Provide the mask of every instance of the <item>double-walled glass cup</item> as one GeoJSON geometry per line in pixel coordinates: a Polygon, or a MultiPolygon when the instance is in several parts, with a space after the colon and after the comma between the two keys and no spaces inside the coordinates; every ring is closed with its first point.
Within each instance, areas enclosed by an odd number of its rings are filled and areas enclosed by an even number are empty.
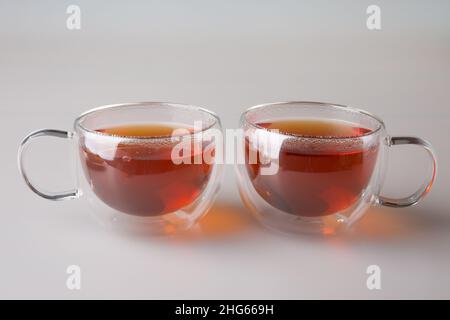
{"type": "Polygon", "coordinates": [[[32,191],[44,198],[52,200],[61,200],[85,197],[94,210],[91,210],[102,224],[109,227],[154,234],[172,233],[189,228],[210,208],[218,191],[221,168],[220,161],[216,161],[215,154],[216,147],[222,148],[222,134],[213,134],[221,131],[220,120],[215,114],[205,109],[189,105],[154,102],[145,102],[105,106],[93,109],[82,114],[75,120],[73,132],[45,129],[31,133],[23,141],[19,150],[19,168],[25,181],[32,191]],[[32,182],[26,168],[27,148],[33,140],[43,136],[50,136],[67,139],[72,143],[77,157],[77,169],[78,185],[72,190],[65,192],[46,192],[32,182]]]}
{"type": "Polygon", "coordinates": [[[369,206],[378,204],[393,207],[404,207],[414,205],[429,192],[436,176],[436,161],[432,147],[427,141],[416,137],[392,137],[387,134],[384,123],[378,118],[362,110],[339,105],[314,102],[285,102],[260,105],[250,108],[241,116],[240,125],[244,132],[240,147],[245,159],[236,167],[241,197],[260,222],[270,228],[290,232],[305,232],[331,234],[349,227],[362,216],[369,206]],[[391,147],[403,144],[412,144],[421,146],[428,152],[430,159],[429,175],[417,191],[408,197],[398,199],[388,198],[380,194],[386,167],[387,153],[391,147]],[[269,125],[287,121],[301,126],[303,121],[310,123],[337,123],[356,130],[354,134],[336,136],[315,134],[305,135],[279,130],[271,130],[269,125]]]}

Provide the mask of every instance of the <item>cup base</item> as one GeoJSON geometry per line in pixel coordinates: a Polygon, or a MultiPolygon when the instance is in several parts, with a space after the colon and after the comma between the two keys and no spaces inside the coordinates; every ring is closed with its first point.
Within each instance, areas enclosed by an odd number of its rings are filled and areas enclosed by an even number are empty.
{"type": "Polygon", "coordinates": [[[349,212],[354,211],[362,212],[361,204],[354,205],[358,210],[351,208],[347,211],[337,213],[325,216],[312,217],[298,216],[284,212],[272,206],[263,200],[258,198],[259,196],[256,192],[250,188],[247,190],[251,190],[249,195],[249,191],[243,192],[242,187],[239,187],[239,192],[242,200],[248,209],[249,208],[253,216],[264,226],[269,229],[283,233],[294,234],[316,234],[328,236],[338,234],[349,229],[356,217],[354,216],[349,216],[349,212]],[[259,199],[255,202],[255,197],[259,199]],[[250,197],[254,197],[252,200],[250,197]]]}
{"type": "Polygon", "coordinates": [[[185,231],[191,227],[196,223],[197,219],[182,209],[174,212],[159,216],[144,217],[134,216],[115,211],[101,211],[91,212],[92,217],[103,227],[110,230],[138,235],[161,236],[171,236],[185,231]]]}

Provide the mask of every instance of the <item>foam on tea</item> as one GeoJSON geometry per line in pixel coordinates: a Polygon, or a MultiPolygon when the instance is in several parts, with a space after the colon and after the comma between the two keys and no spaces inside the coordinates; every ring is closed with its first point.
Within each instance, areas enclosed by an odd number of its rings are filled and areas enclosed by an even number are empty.
{"type": "MultiPolygon", "coordinates": [[[[189,163],[174,164],[171,157],[172,149],[177,143],[171,140],[172,131],[181,127],[189,132],[193,132],[192,128],[185,126],[162,123],[164,124],[136,124],[102,128],[96,130],[111,137],[106,141],[98,139],[98,135],[92,135],[85,137],[81,144],[81,162],[88,181],[96,195],[109,206],[125,213],[141,216],[154,216],[166,214],[180,209],[192,203],[202,192],[205,188],[212,170],[212,166],[204,161],[200,164],[194,164],[194,148],[190,149],[192,154],[182,155],[190,159],[189,163]]],[[[200,153],[208,148],[204,145],[200,153]]]]}
{"type": "MultiPolygon", "coordinates": [[[[258,194],[274,207],[291,214],[308,217],[323,216],[337,213],[349,207],[357,201],[369,182],[376,162],[378,150],[378,145],[366,146],[361,139],[355,139],[371,132],[369,129],[353,125],[352,123],[328,120],[303,119],[299,120],[280,120],[256,123],[262,129],[275,129],[286,136],[279,150],[278,164],[279,168],[275,175],[265,175],[261,174],[262,163],[258,160],[256,164],[246,164],[253,185],[258,194]]],[[[247,136],[246,141],[247,160],[249,151],[259,152],[262,146],[251,144],[247,136]]]]}
{"type": "Polygon", "coordinates": [[[306,119],[304,120],[280,120],[269,122],[264,122],[258,123],[258,125],[267,129],[275,129],[283,133],[302,136],[319,137],[357,137],[370,132],[371,130],[353,125],[352,123],[341,121],[306,119]]]}

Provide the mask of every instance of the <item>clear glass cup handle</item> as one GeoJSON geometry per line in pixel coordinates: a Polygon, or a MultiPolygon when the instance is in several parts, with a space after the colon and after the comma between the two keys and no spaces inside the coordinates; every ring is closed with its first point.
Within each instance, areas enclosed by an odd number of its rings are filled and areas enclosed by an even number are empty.
{"type": "Polygon", "coordinates": [[[76,188],[72,190],[60,192],[46,192],[40,191],[38,187],[34,186],[30,181],[24,166],[24,160],[26,156],[27,152],[27,148],[31,142],[35,139],[39,137],[46,136],[51,136],[59,138],[71,139],[74,133],[60,130],[48,129],[43,129],[32,132],[24,138],[20,145],[18,153],[18,164],[20,172],[25,182],[32,191],[38,195],[46,199],[53,200],[64,200],[69,199],[78,198],[80,194],[79,190],[76,188]]]}
{"type": "Polygon", "coordinates": [[[406,207],[414,205],[420,201],[430,190],[434,182],[436,177],[437,167],[437,163],[435,155],[433,149],[432,145],[427,141],[423,139],[416,137],[387,137],[387,143],[389,147],[397,145],[411,144],[416,145],[422,146],[427,152],[429,156],[432,163],[432,169],[430,175],[426,181],[422,184],[418,190],[411,195],[406,197],[397,199],[385,197],[380,195],[377,200],[378,204],[391,207],[406,207]]]}

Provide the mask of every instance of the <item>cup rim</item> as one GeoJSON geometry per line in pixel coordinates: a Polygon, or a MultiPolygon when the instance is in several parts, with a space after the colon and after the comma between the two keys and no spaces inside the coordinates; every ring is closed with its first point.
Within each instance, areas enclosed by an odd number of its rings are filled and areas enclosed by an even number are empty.
{"type": "Polygon", "coordinates": [[[365,115],[375,120],[378,124],[377,128],[366,133],[360,135],[354,136],[323,136],[307,135],[297,134],[281,131],[278,133],[283,135],[288,136],[300,138],[323,139],[323,140],[358,139],[376,134],[382,130],[386,128],[384,122],[377,116],[373,114],[362,109],[351,107],[344,105],[332,103],[311,101],[284,101],[280,102],[265,103],[253,106],[247,109],[242,115],[242,119],[253,128],[273,132],[269,129],[252,122],[248,121],[247,116],[253,110],[265,107],[287,105],[294,104],[315,106],[330,107],[340,109],[349,112],[353,112],[365,115]]]}
{"type": "Polygon", "coordinates": [[[80,128],[82,131],[101,136],[124,139],[135,140],[156,140],[172,138],[172,135],[148,136],[119,135],[101,132],[96,130],[87,128],[81,124],[81,120],[87,116],[96,112],[111,109],[130,107],[148,106],[149,107],[165,105],[170,107],[173,106],[187,108],[209,114],[214,120],[211,125],[208,126],[199,131],[176,136],[178,138],[189,136],[194,136],[205,132],[213,127],[217,124],[221,125],[219,116],[214,112],[205,108],[189,104],[163,101],[142,101],[138,102],[128,102],[116,104],[103,105],[89,109],[78,116],[74,121],[74,128],[80,128]]]}

